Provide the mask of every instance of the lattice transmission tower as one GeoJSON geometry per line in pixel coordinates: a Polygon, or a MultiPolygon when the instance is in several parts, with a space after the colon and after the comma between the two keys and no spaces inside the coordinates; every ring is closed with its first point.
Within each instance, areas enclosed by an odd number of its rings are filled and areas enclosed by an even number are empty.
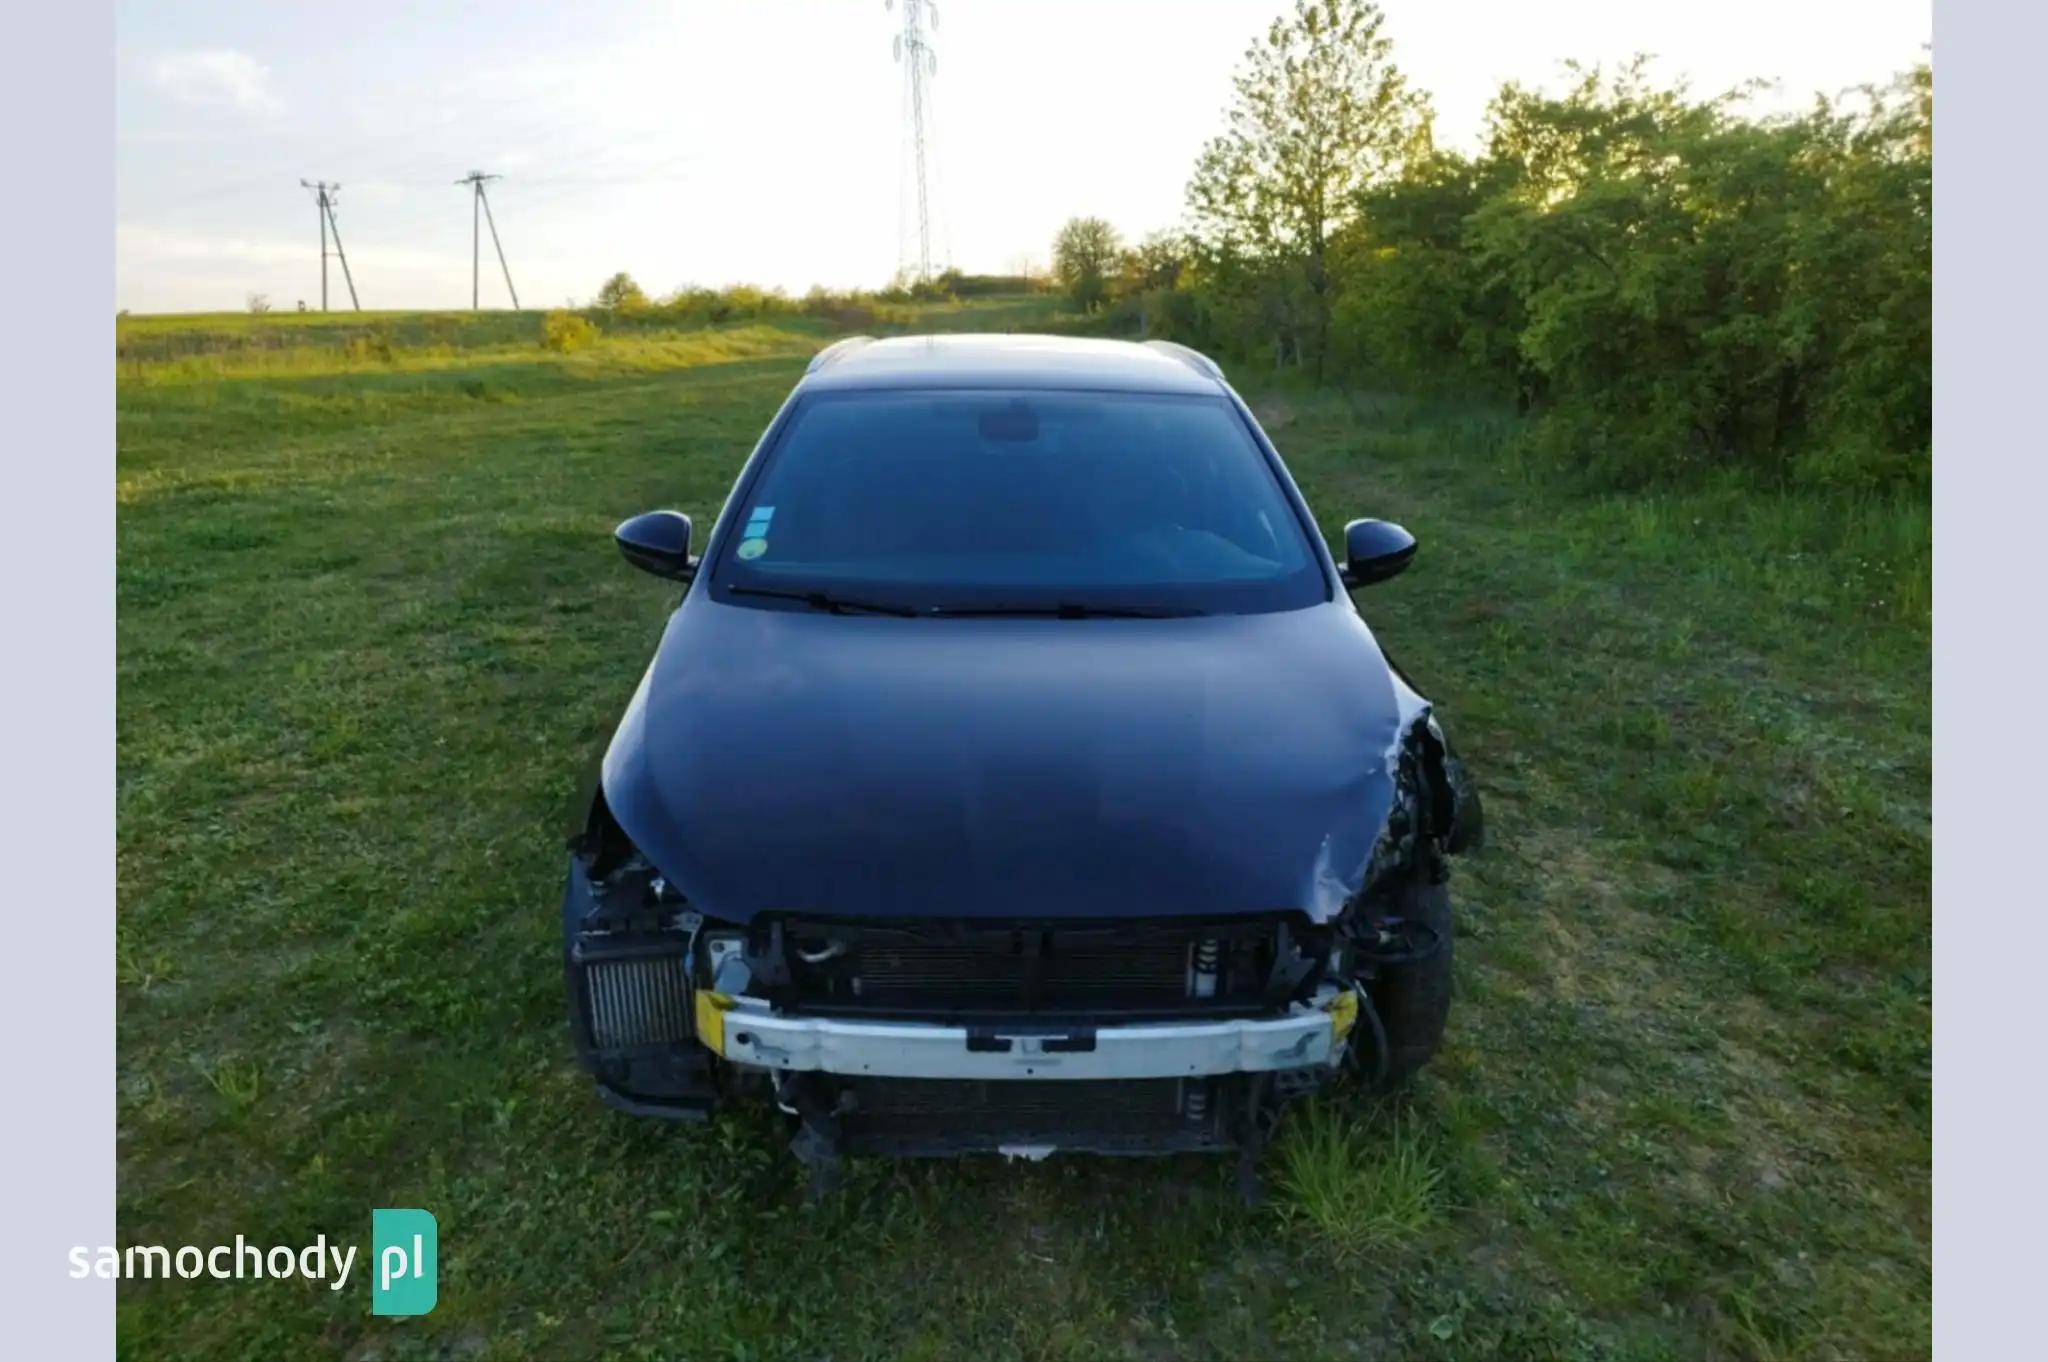
{"type": "MultiPolygon", "coordinates": [[[[933,0],[901,0],[903,24],[894,41],[894,54],[905,73],[909,141],[914,179],[917,226],[917,278],[925,281],[933,276],[931,177],[929,163],[931,110],[928,83],[936,73],[937,57],[929,29],[936,29],[938,16],[933,0]]],[[[885,0],[885,8],[894,9],[899,0],[885,0]]]]}

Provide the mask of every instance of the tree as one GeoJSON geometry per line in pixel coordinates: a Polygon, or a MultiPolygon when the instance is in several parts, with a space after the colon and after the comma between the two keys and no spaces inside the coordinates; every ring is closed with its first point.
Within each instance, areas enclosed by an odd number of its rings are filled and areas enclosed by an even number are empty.
{"type": "Polygon", "coordinates": [[[1177,232],[1153,232],[1136,246],[1124,252],[1119,262],[1119,292],[1126,294],[1136,294],[1158,290],[1171,290],[1178,286],[1188,262],[1189,250],[1185,240],[1177,232]]]}
{"type": "Polygon", "coordinates": [[[1204,147],[1187,191],[1189,213],[1209,252],[1221,262],[1248,265],[1251,305],[1267,316],[1297,317],[1308,332],[1319,379],[1328,347],[1331,305],[1331,240],[1355,215],[1359,191],[1396,176],[1409,160],[1429,150],[1431,113],[1426,95],[1412,89],[1392,61],[1381,10],[1366,0],[1297,0],[1293,16],[1274,20],[1263,41],[1251,44],[1236,77],[1227,130],[1204,147]]]}
{"type": "Polygon", "coordinates": [[[628,273],[621,271],[606,280],[596,295],[596,305],[607,310],[629,312],[649,307],[649,298],[628,273]]]}
{"type": "Polygon", "coordinates": [[[1109,277],[1116,270],[1121,249],[1119,234],[1108,222],[1096,217],[1078,217],[1067,220],[1057,235],[1053,247],[1054,274],[1083,312],[1094,311],[1107,298],[1109,277]]]}
{"type": "Polygon", "coordinates": [[[1112,325],[1135,324],[1140,337],[1185,335],[1195,320],[1196,303],[1183,287],[1189,280],[1192,247],[1183,234],[1174,231],[1153,232],[1118,256],[1115,278],[1109,281],[1109,291],[1116,304],[1112,325]]]}
{"type": "Polygon", "coordinates": [[[246,302],[247,310],[253,314],[261,314],[268,313],[271,309],[271,304],[267,294],[252,292],[247,295],[246,302]]]}

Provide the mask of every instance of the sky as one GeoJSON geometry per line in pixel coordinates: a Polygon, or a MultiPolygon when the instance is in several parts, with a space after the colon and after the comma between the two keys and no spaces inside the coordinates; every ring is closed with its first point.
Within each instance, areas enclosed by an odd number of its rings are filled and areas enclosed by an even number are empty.
{"type": "MultiPolygon", "coordinates": [[[[116,13],[116,306],[139,312],[239,310],[257,293],[280,309],[320,305],[319,218],[305,178],[341,183],[335,216],[364,308],[456,308],[471,304],[472,203],[455,181],[474,168],[502,175],[487,188],[514,285],[527,308],[586,301],[621,268],[657,296],[684,285],[880,287],[913,255],[903,70],[891,56],[902,13],[878,0],[686,0],[586,4],[361,0],[348,6],[122,2],[116,13]]],[[[937,71],[929,84],[936,256],[970,273],[1043,268],[1058,224],[1077,213],[1103,216],[1131,239],[1180,222],[1186,177],[1202,144],[1221,129],[1233,71],[1246,47],[1292,0],[938,0],[937,71]]],[[[1933,33],[1928,0],[1723,0],[1710,4],[1384,0],[1395,62],[1434,99],[1438,143],[1476,150],[1488,101],[1504,81],[1558,88],[1564,59],[1615,64],[1640,51],[1705,95],[1756,77],[1776,82],[1763,107],[1792,109],[1920,61],[1933,33]]],[[[485,235],[481,304],[510,305],[485,235]]],[[[330,264],[329,305],[349,305],[338,264],[330,264]]]]}

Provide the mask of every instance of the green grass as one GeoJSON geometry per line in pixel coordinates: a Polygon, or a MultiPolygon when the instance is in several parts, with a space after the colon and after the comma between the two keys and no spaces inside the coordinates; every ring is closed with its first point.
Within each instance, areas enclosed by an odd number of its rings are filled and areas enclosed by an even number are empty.
{"type": "MultiPolygon", "coordinates": [[[[440,1307],[411,1323],[371,1318],[364,1290],[179,1282],[124,1285],[119,1328],[126,1355],[906,1357],[1901,1357],[1927,1351],[1929,1322],[1929,537],[1924,503],[1822,504],[1724,487],[1621,497],[1563,485],[1517,458],[1518,426],[1500,413],[1240,380],[1333,535],[1352,514],[1401,519],[1424,544],[1415,569],[1360,598],[1380,638],[1439,704],[1487,794],[1490,848],[1458,866],[1459,992],[1446,1049],[1406,1100],[1387,1108],[1343,1096],[1272,1151],[1273,1207],[1243,1210],[1229,1161],[858,1164],[843,1200],[808,1213],[775,1117],[746,1112],[701,1129],[658,1126],[605,1111],[571,1060],[562,1014],[557,907],[568,805],[657,640],[670,596],[616,559],[607,531],[628,512],[671,504],[708,523],[757,433],[824,335],[807,319],[609,338],[568,357],[541,352],[537,328],[448,345],[424,337],[381,362],[309,344],[286,366],[165,350],[121,365],[119,404],[119,1225],[121,1243],[366,1241],[372,1207],[427,1206],[441,1221],[440,1307]]],[[[937,313],[932,325],[1027,325],[1042,299],[937,313]]]]}
{"type": "Polygon", "coordinates": [[[1299,1109],[1282,1129],[1277,1148],[1282,1214],[1322,1240],[1335,1262],[1348,1269],[1362,1266],[1370,1256],[1415,1239],[1437,1218],[1443,1175],[1430,1146],[1413,1125],[1399,1120],[1365,1122],[1320,1102],[1299,1109]]]}

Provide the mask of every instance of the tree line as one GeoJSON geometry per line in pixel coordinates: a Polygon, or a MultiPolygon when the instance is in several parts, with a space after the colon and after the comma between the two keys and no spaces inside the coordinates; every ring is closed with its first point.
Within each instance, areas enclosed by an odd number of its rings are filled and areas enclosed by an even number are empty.
{"type": "Polygon", "coordinates": [[[1362,0],[1300,0],[1244,54],[1222,132],[1205,146],[1189,177],[1184,225],[1128,245],[1100,218],[1070,219],[1054,241],[1054,276],[1102,329],[1184,340],[1234,361],[1296,371],[1317,382],[1372,383],[1484,396],[1529,412],[1532,449],[1624,485],[1730,468],[1781,483],[1855,487],[1927,483],[1930,466],[1932,79],[1929,64],[1790,116],[1750,113],[1748,87],[1708,99],[1656,81],[1643,58],[1611,71],[1573,66],[1561,93],[1505,85],[1490,104],[1483,148],[1469,156],[1434,145],[1430,99],[1399,71],[1379,8],[1362,0]]]}

